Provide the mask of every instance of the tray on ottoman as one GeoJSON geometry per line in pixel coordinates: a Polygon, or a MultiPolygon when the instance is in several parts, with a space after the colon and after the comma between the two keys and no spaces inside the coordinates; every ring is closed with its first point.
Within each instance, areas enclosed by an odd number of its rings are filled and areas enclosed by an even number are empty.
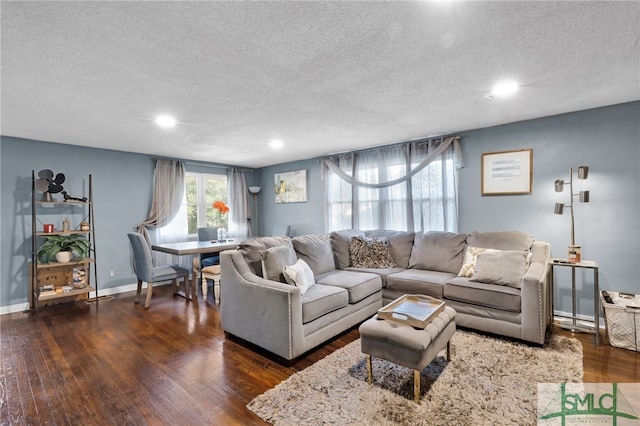
{"type": "Polygon", "coordinates": [[[404,295],[378,310],[378,318],[410,325],[417,328],[424,329],[438,314],[444,310],[446,304],[442,301],[425,295],[404,295]]]}

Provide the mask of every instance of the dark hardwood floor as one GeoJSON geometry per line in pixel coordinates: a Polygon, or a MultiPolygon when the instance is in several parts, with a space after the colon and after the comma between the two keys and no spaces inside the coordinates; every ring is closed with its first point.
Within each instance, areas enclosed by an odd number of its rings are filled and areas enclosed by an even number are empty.
{"type": "MultiPolygon", "coordinates": [[[[356,327],[288,366],[248,348],[246,344],[226,338],[220,327],[219,307],[202,301],[186,304],[183,298],[172,298],[170,286],[156,288],[149,311],[133,304],[132,294],[101,301],[99,305],[82,303],[42,309],[37,317],[32,313],[18,313],[0,316],[0,424],[71,424],[76,425],[129,424],[142,425],[265,424],[245,407],[250,400],[283,380],[359,337],[356,327]]],[[[591,334],[575,334],[584,346],[584,382],[640,382],[640,353],[612,347],[606,342],[596,349],[591,334]]],[[[555,332],[569,336],[573,334],[555,327],[555,332]]]]}

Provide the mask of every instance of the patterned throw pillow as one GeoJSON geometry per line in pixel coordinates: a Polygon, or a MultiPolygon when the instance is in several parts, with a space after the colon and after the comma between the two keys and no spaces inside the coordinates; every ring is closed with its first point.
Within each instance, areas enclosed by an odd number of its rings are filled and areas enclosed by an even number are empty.
{"type": "Polygon", "coordinates": [[[389,252],[389,244],[386,239],[378,238],[367,238],[358,236],[350,238],[349,243],[350,265],[357,268],[369,268],[374,269],[391,268],[396,266],[389,252]]]}
{"type": "Polygon", "coordinates": [[[467,278],[473,277],[478,255],[484,253],[495,252],[499,251],[498,250],[487,248],[468,246],[465,253],[464,257],[463,264],[457,276],[464,277],[469,277],[467,278]]]}

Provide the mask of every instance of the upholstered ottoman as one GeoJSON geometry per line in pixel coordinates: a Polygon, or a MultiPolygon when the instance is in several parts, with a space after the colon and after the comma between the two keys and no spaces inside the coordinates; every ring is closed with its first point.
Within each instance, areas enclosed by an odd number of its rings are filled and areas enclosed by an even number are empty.
{"type": "Polygon", "coordinates": [[[414,370],[414,401],[419,404],[420,398],[420,373],[436,356],[446,345],[447,351],[447,360],[450,360],[450,340],[456,330],[455,316],[457,312],[447,305],[444,310],[423,329],[417,329],[411,326],[396,322],[378,319],[377,315],[366,321],[359,328],[361,339],[361,349],[367,356],[368,383],[373,383],[372,357],[377,357],[414,370]]]}

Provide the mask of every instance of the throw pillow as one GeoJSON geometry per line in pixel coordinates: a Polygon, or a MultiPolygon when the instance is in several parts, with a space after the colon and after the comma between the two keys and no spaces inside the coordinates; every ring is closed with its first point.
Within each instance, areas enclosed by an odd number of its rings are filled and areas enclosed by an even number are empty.
{"type": "Polygon", "coordinates": [[[414,238],[414,245],[412,249],[409,265],[410,268],[429,270],[457,274],[460,270],[462,265],[463,253],[465,246],[466,234],[457,234],[448,232],[436,231],[431,231],[424,233],[417,233],[414,238]]]}
{"type": "Polygon", "coordinates": [[[457,276],[464,277],[471,277],[474,275],[474,271],[478,255],[483,253],[492,252],[497,252],[498,250],[486,248],[469,246],[466,250],[462,266],[457,276]]]}
{"type": "Polygon", "coordinates": [[[251,271],[252,272],[259,276],[263,276],[262,269],[262,258],[259,251],[270,249],[269,248],[278,246],[287,245],[293,247],[289,237],[259,237],[245,240],[238,244],[238,249],[247,262],[251,271]]]}
{"type": "Polygon", "coordinates": [[[387,240],[382,238],[375,238],[353,237],[349,241],[349,246],[350,262],[353,267],[358,268],[372,268],[376,269],[391,268],[396,266],[390,255],[389,248],[389,244],[387,240]]]}
{"type": "Polygon", "coordinates": [[[358,236],[364,237],[366,235],[363,231],[352,229],[344,229],[346,230],[334,231],[329,234],[330,243],[333,251],[336,266],[340,269],[344,269],[350,266],[349,241],[351,237],[358,236]]]}
{"type": "Polygon", "coordinates": [[[324,235],[305,235],[294,237],[291,241],[299,259],[303,259],[311,269],[315,275],[319,275],[329,271],[335,270],[335,264],[330,241],[328,236],[324,235]]]}
{"type": "Polygon", "coordinates": [[[414,243],[414,232],[377,229],[364,232],[368,238],[383,238],[387,240],[389,244],[389,252],[391,257],[396,265],[402,268],[409,268],[409,261],[414,243]]]}
{"type": "Polygon", "coordinates": [[[520,250],[525,251],[530,250],[534,240],[534,236],[518,231],[505,231],[483,232],[475,231],[467,237],[467,243],[469,246],[493,248],[500,250],[520,250]]]}
{"type": "Polygon", "coordinates": [[[470,281],[509,286],[515,288],[521,288],[521,281],[526,271],[528,253],[520,251],[500,251],[480,254],[477,259],[474,274],[470,281]]]}
{"type": "Polygon", "coordinates": [[[260,253],[262,260],[262,270],[263,278],[284,283],[286,282],[283,272],[284,267],[295,263],[297,259],[294,251],[292,245],[286,245],[284,246],[272,247],[266,250],[261,250],[260,253]]]}
{"type": "Polygon", "coordinates": [[[315,277],[309,265],[303,260],[299,259],[296,263],[290,266],[285,266],[283,270],[284,276],[288,283],[300,287],[301,295],[304,295],[311,286],[315,284],[315,277]]]}

